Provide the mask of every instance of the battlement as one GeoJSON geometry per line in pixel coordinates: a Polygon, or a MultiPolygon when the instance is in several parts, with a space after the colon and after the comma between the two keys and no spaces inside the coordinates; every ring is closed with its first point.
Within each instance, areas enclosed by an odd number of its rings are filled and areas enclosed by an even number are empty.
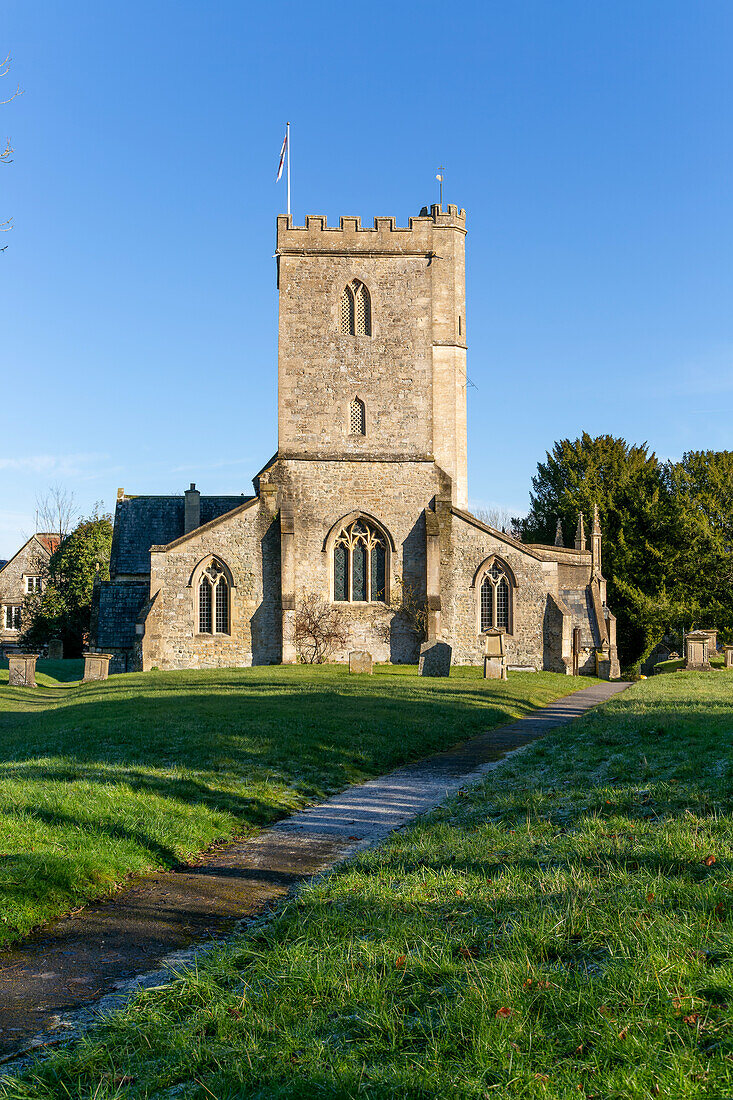
{"type": "Polygon", "coordinates": [[[466,234],[466,211],[450,203],[444,211],[438,203],[430,207],[423,207],[419,216],[410,218],[408,227],[397,227],[393,217],[375,217],[373,227],[362,226],[360,216],[341,216],[339,226],[328,226],[326,216],[306,215],[305,226],[293,226],[291,216],[282,215],[277,218],[277,254],[285,253],[358,251],[371,252],[431,252],[435,230],[449,229],[466,234]]]}

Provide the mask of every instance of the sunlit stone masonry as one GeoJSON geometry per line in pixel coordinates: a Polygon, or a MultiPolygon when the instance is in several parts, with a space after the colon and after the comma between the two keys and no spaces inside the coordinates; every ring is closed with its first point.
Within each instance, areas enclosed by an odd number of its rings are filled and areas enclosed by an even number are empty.
{"type": "MultiPolygon", "coordinates": [[[[344,629],[332,659],[347,661],[351,650],[368,650],[376,661],[417,662],[422,641],[448,643],[454,663],[482,664],[487,631],[503,630],[506,666],[616,676],[615,619],[606,605],[606,588],[601,569],[601,534],[596,515],[588,549],[581,517],[574,547],[527,545],[477,519],[467,511],[465,211],[433,205],[400,229],[391,217],[378,217],[369,228],[352,216],[329,228],[323,216],[307,216],[305,227],[277,218],[276,263],[279,307],[278,450],[253,478],[254,493],[242,497],[202,495],[194,484],[180,496],[137,496],[118,490],[110,581],[96,584],[93,646],[112,655],[111,671],[233,666],[297,661],[295,620],[304,599],[340,607],[344,629]]],[[[498,487],[486,485],[481,495],[499,497],[498,487]]]]}

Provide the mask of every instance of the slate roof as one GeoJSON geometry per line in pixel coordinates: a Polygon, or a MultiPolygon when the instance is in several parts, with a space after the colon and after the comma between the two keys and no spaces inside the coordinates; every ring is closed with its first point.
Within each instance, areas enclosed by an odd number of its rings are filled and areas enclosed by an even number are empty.
{"type": "MultiPolygon", "coordinates": [[[[150,570],[149,550],[152,545],[165,545],[184,535],[184,496],[139,496],[126,498],[117,501],[111,552],[110,572],[113,577],[118,574],[148,574],[150,570]]],[[[243,495],[237,496],[200,496],[200,523],[203,525],[241,505],[249,498],[243,495]]]]}
{"type": "Polygon", "coordinates": [[[97,648],[118,647],[127,648],[133,645],[135,638],[135,627],[137,616],[149,597],[149,586],[147,582],[128,582],[122,583],[102,582],[99,593],[99,604],[95,644],[97,648]]]}

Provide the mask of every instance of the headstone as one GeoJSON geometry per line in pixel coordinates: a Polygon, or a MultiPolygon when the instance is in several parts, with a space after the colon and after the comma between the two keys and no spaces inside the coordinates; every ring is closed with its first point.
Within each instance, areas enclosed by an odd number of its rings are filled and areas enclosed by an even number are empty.
{"type": "Polygon", "coordinates": [[[733,668],[733,645],[726,644],[724,647],[724,668],[733,668]]]}
{"type": "Polygon", "coordinates": [[[59,660],[63,659],[63,643],[61,639],[55,638],[48,641],[48,660],[59,660]]]}
{"type": "Polygon", "coordinates": [[[447,643],[439,641],[424,642],[420,647],[419,670],[419,676],[442,677],[449,677],[452,654],[452,647],[447,643]]]}
{"type": "Polygon", "coordinates": [[[15,686],[36,687],[35,671],[38,654],[27,654],[17,653],[9,655],[9,686],[15,686]]]}
{"type": "Polygon", "coordinates": [[[717,652],[717,639],[718,629],[701,629],[695,633],[704,634],[708,636],[708,656],[714,656],[717,652]]]}
{"type": "Polygon", "coordinates": [[[695,631],[687,634],[685,639],[686,649],[686,669],[699,671],[704,670],[709,670],[710,666],[708,654],[709,650],[709,636],[707,631],[695,631]]]}
{"type": "Polygon", "coordinates": [[[484,656],[484,678],[488,679],[507,680],[507,671],[502,657],[496,657],[484,656]]]}
{"type": "Polygon", "coordinates": [[[371,653],[367,651],[351,651],[349,654],[349,672],[357,674],[373,674],[373,661],[371,653]]]}
{"type": "Polygon", "coordinates": [[[109,663],[111,659],[111,654],[84,653],[84,669],[83,682],[106,680],[109,673],[109,663]]]}

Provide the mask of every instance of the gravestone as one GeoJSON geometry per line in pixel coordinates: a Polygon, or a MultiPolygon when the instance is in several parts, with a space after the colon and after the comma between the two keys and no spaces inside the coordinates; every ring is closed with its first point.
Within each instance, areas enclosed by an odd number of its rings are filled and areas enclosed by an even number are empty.
{"type": "Polygon", "coordinates": [[[349,654],[349,672],[356,674],[373,674],[373,661],[371,653],[367,651],[351,651],[349,654]]]}
{"type": "Polygon", "coordinates": [[[727,644],[724,647],[724,668],[733,668],[733,645],[727,644]]]}
{"type": "Polygon", "coordinates": [[[55,638],[48,641],[48,660],[58,660],[63,659],[63,643],[61,639],[55,638]]]}
{"type": "Polygon", "coordinates": [[[420,647],[419,670],[419,676],[442,677],[449,677],[452,654],[452,648],[448,643],[437,641],[423,643],[420,647]]]}
{"type": "Polygon", "coordinates": [[[507,671],[502,657],[496,657],[484,656],[484,678],[488,679],[507,680],[507,671]]]}
{"type": "Polygon", "coordinates": [[[84,669],[83,682],[106,680],[109,673],[109,663],[111,659],[111,654],[84,653],[84,669]]]}
{"type": "Polygon", "coordinates": [[[25,654],[17,653],[9,655],[9,686],[17,686],[36,687],[35,671],[38,654],[25,654]]]}
{"type": "Polygon", "coordinates": [[[687,634],[685,639],[686,651],[686,669],[699,671],[710,669],[709,656],[709,635],[707,631],[695,631],[687,634]]]}

